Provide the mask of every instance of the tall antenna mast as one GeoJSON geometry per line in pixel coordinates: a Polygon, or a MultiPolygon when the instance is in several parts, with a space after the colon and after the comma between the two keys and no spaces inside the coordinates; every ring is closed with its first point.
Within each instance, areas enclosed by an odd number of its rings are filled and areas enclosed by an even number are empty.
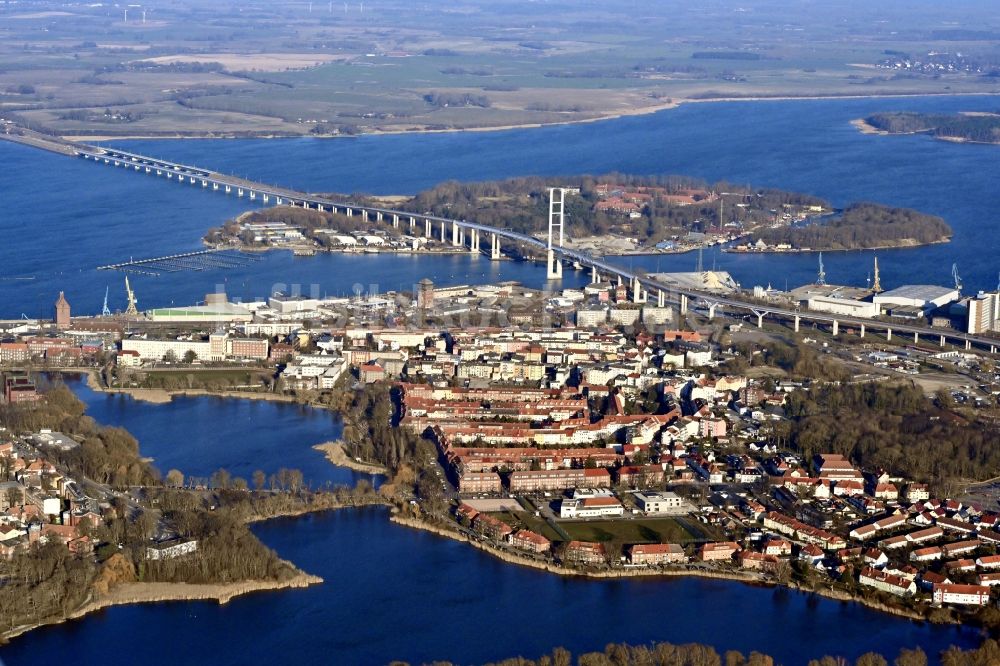
{"type": "Polygon", "coordinates": [[[819,254],[819,269],[816,284],[821,286],[826,285],[826,275],[823,260],[822,251],[819,254]]]}

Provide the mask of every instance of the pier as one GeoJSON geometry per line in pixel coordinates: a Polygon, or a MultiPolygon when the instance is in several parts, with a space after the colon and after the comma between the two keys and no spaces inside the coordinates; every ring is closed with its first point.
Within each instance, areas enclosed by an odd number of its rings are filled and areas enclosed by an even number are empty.
{"type": "Polygon", "coordinates": [[[231,269],[247,265],[254,261],[259,261],[259,257],[236,251],[210,249],[204,250],[143,259],[130,259],[130,261],[98,266],[96,270],[117,270],[145,275],[156,276],[166,273],[171,273],[185,271],[198,271],[210,269],[231,269]]]}

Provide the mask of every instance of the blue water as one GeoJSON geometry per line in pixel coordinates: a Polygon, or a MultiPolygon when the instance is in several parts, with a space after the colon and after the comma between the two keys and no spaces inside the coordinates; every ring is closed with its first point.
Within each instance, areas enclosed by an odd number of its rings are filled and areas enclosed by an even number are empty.
{"type": "Polygon", "coordinates": [[[207,663],[222,664],[279,663],[384,664],[397,658],[420,664],[439,658],[470,665],[516,655],[536,657],[560,644],[576,651],[602,649],[607,642],[704,642],[721,650],[767,651],[785,666],[801,665],[813,657],[836,653],[851,659],[873,649],[895,656],[899,647],[920,645],[931,655],[953,643],[970,646],[973,634],[948,627],[921,625],[881,615],[853,604],[833,602],[794,592],[700,579],[597,581],[569,579],[505,564],[463,544],[389,524],[382,509],[330,513],[292,520],[276,520],[254,527],[258,535],[278,553],[326,580],[320,587],[246,596],[221,607],[211,603],[174,603],[111,608],[86,619],[30,633],[0,651],[8,665],[36,663],[39,657],[52,664],[68,655],[109,664],[148,664],[207,663]]]}
{"type": "Polygon", "coordinates": [[[253,472],[259,469],[270,475],[282,468],[299,469],[312,487],[341,484],[353,485],[361,478],[373,480],[372,476],[333,466],[311,446],[340,438],[342,430],[341,421],[328,411],[292,404],[228,398],[178,396],[168,403],[141,403],[126,395],[101,393],[91,390],[82,379],[69,376],[64,380],[87,406],[87,414],[100,423],[125,428],[138,439],[142,456],[153,458],[153,464],[164,474],[171,469],[179,469],[188,477],[208,478],[222,466],[235,477],[239,476],[252,483],[253,472]]]}
{"type": "MultiPolygon", "coordinates": [[[[893,656],[899,647],[919,645],[932,654],[952,643],[974,645],[974,633],[915,623],[807,595],[706,580],[587,581],[561,578],[506,565],[457,543],[390,525],[378,509],[271,522],[255,528],[264,542],[303,568],[326,578],[321,587],[243,597],[223,607],[208,603],[180,603],[114,608],[76,622],[31,633],[0,650],[0,658],[11,664],[80,660],[113,663],[247,663],[279,661],[379,664],[397,658],[418,662],[442,658],[470,664],[518,654],[536,656],[556,645],[587,651],[613,641],[704,641],[720,649],[761,650],[790,665],[830,652],[852,658],[873,648],[893,656]]],[[[588,125],[490,133],[363,137],[347,140],[120,142],[129,148],[312,191],[409,193],[449,178],[477,180],[520,175],[618,171],[649,174],[680,174],[809,192],[841,205],[863,198],[944,215],[957,232],[951,245],[879,253],[884,284],[949,281],[951,262],[958,262],[968,291],[996,285],[1000,192],[996,178],[1000,147],[946,144],[921,137],[870,137],[857,134],[848,121],[877,110],[993,110],[994,98],[936,98],[920,100],[863,100],[698,104],[659,114],[588,125]]],[[[249,202],[158,179],[0,143],[0,187],[6,202],[0,218],[0,316],[47,316],[58,290],[66,290],[76,312],[98,312],[106,285],[112,285],[111,308],[124,307],[120,275],[93,270],[102,263],[198,248],[203,231],[246,209],[249,202]]],[[[328,414],[286,405],[192,397],[157,406],[93,393],[77,386],[94,418],[131,429],[160,468],[206,476],[221,466],[242,477],[259,468],[299,467],[317,484],[354,478],[327,465],[310,445],[334,437],[340,427],[328,414]]],[[[538,287],[545,273],[532,265],[465,256],[429,257],[323,255],[307,259],[273,252],[246,270],[181,273],[134,279],[142,307],[194,302],[221,283],[236,297],[264,296],[276,287],[315,284],[320,293],[348,293],[357,284],[404,290],[425,275],[442,284],[516,279],[538,287]]],[[[807,256],[705,256],[705,264],[729,270],[744,284],[798,284],[815,278],[815,258],[807,256]]],[[[864,284],[872,253],[825,255],[829,281],[864,284]]],[[[689,255],[621,261],[653,269],[691,270],[696,259],[689,255]]],[[[585,277],[573,274],[563,283],[578,284],[585,277]]]]}
{"type": "MultiPolygon", "coordinates": [[[[956,231],[952,244],[879,252],[884,286],[915,282],[950,283],[952,262],[957,262],[968,292],[995,287],[1000,266],[988,250],[1000,246],[999,147],[951,144],[920,136],[881,137],[860,135],[848,121],[878,110],[958,111],[996,109],[993,97],[939,98],[691,104],[666,112],[592,124],[485,133],[375,136],[348,139],[120,141],[122,147],[227,171],[278,184],[315,191],[412,193],[447,179],[478,180],[530,174],[608,173],[677,174],[806,192],[827,198],[839,206],[862,199],[910,207],[943,216],[956,231]]],[[[49,315],[58,290],[65,290],[77,313],[99,313],[105,287],[110,286],[112,310],[125,307],[121,274],[93,270],[105,263],[199,248],[203,231],[253,206],[250,202],[166,180],[0,142],[4,210],[0,215],[0,317],[49,315]]],[[[235,298],[266,297],[275,287],[333,294],[350,293],[355,284],[384,290],[408,288],[425,276],[443,284],[515,279],[535,287],[544,284],[544,272],[535,266],[466,256],[432,257],[323,255],[297,259],[289,253],[273,253],[251,267],[232,271],[212,270],[133,279],[143,308],[194,303],[222,283],[235,298]]],[[[704,264],[731,271],[742,284],[793,285],[815,280],[816,258],[810,255],[744,256],[707,253],[704,264]]],[[[827,280],[864,286],[872,264],[872,252],[827,253],[827,280]]],[[[693,270],[697,259],[691,254],[620,260],[653,270],[693,270]]],[[[579,284],[585,276],[573,273],[563,283],[579,284]]]]}
{"type": "MultiPolygon", "coordinates": [[[[256,534],[283,557],[326,581],[308,589],[256,594],[221,606],[207,602],[169,603],[111,608],[72,622],[31,632],[0,649],[0,660],[9,665],[62,662],[69,659],[116,664],[159,664],[194,663],[241,664],[275,661],[302,663],[383,664],[397,658],[419,663],[442,658],[469,665],[516,655],[537,656],[559,645],[578,651],[601,649],[607,642],[704,642],[722,650],[764,651],[790,666],[828,653],[852,658],[874,649],[892,656],[902,647],[920,646],[932,656],[951,645],[973,647],[979,639],[974,631],[915,623],[868,610],[857,604],[836,602],[800,593],[705,579],[662,579],[595,581],[562,577],[506,564],[461,543],[390,524],[383,509],[334,512],[255,525],[256,534]]],[[[142,454],[153,456],[163,468],[176,467],[188,474],[207,476],[220,466],[245,477],[258,467],[270,473],[281,467],[299,467],[313,482],[346,482],[361,477],[329,465],[309,447],[340,430],[328,413],[288,405],[206,397],[183,398],[162,406],[89,391],[81,380],[68,381],[98,422],[126,427],[138,437],[142,454]]]]}

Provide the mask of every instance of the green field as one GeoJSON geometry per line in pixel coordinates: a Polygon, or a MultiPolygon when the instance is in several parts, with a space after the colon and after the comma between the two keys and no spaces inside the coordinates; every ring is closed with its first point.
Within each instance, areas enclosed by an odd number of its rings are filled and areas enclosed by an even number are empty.
{"type": "Polygon", "coordinates": [[[920,57],[930,51],[961,54],[990,64],[1000,27],[1000,15],[975,6],[955,7],[947,3],[916,3],[900,9],[831,4],[795,8],[787,3],[756,3],[750,12],[719,2],[682,11],[654,0],[643,0],[626,10],[600,0],[553,0],[543,3],[471,0],[427,4],[396,0],[338,6],[297,2],[175,0],[132,7],[127,23],[121,6],[34,0],[30,3],[0,3],[0,111],[17,123],[59,133],[110,135],[201,136],[298,135],[479,127],[572,121],[657,108],[669,100],[737,97],[998,92],[1000,79],[985,73],[899,73],[875,66],[891,51],[920,57]],[[975,25],[975,30],[940,30],[945,25],[975,25]],[[441,104],[432,100],[439,93],[458,102],[441,104]]]}
{"type": "Polygon", "coordinates": [[[622,543],[677,543],[684,544],[715,537],[714,531],[700,524],[691,524],[687,519],[667,518],[654,518],[656,519],[624,520],[560,521],[560,525],[573,539],[585,541],[607,542],[616,540],[622,543]]]}

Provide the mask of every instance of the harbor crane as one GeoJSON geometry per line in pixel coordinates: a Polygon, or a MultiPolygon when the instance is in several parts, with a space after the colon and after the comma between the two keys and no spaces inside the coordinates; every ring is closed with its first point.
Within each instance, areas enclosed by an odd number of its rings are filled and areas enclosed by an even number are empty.
{"type": "Polygon", "coordinates": [[[955,289],[960,291],[962,287],[961,279],[958,272],[957,263],[953,263],[952,270],[952,275],[954,282],[955,289]]]}

